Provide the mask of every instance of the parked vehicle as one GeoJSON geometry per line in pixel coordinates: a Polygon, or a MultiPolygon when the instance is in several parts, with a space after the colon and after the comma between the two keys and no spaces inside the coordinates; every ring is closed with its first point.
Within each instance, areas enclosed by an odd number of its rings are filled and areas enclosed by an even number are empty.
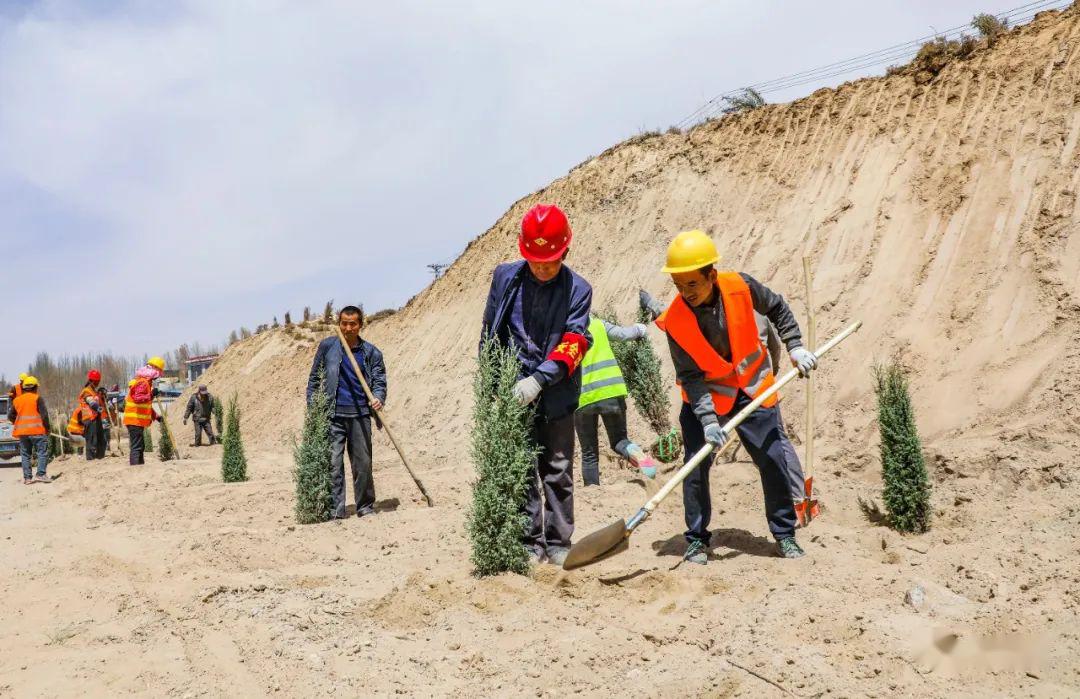
{"type": "Polygon", "coordinates": [[[8,421],[7,416],[9,408],[9,398],[6,394],[0,397],[0,459],[9,459],[19,455],[19,449],[18,440],[12,437],[13,425],[8,421]]]}

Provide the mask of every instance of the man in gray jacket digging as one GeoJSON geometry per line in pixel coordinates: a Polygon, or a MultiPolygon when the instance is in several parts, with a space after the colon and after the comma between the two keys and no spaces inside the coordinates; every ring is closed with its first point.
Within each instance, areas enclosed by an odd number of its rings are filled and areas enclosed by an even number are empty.
{"type": "Polygon", "coordinates": [[[211,422],[213,402],[213,398],[208,392],[207,386],[200,385],[196,393],[192,395],[187,404],[183,419],[185,426],[189,418],[193,418],[195,431],[195,441],[189,446],[196,447],[202,447],[202,434],[205,432],[209,440],[209,445],[214,445],[215,439],[211,422]]]}

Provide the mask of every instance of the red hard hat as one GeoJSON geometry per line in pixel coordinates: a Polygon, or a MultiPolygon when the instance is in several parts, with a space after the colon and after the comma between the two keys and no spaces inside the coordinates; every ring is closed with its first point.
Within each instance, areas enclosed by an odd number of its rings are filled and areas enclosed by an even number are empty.
{"type": "Polygon", "coordinates": [[[90,370],[87,375],[88,380],[92,382],[99,382],[101,379],[101,373],[97,370],[90,370]]]}
{"type": "Polygon", "coordinates": [[[572,232],[564,212],[555,205],[538,204],[527,212],[522,221],[519,239],[519,249],[523,258],[532,262],[550,262],[560,259],[569,247],[572,239],[572,232]]]}

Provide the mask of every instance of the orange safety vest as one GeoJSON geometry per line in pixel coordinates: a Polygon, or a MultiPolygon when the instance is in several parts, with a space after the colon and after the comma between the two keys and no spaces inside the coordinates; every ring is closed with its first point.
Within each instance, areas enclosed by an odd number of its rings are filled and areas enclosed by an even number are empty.
{"type": "Polygon", "coordinates": [[[13,397],[17,398],[23,394],[24,390],[21,383],[22,382],[15,384],[12,390],[13,397]]]}
{"type": "MultiPolygon", "coordinates": [[[[129,387],[125,403],[123,425],[130,426],[146,427],[150,426],[154,418],[154,413],[151,402],[141,403],[134,402],[131,398],[132,387],[129,387]]],[[[148,379],[140,377],[135,380],[139,382],[149,382],[148,379]]]]}
{"type": "Polygon", "coordinates": [[[103,410],[99,397],[95,389],[87,385],[83,387],[78,397],[79,408],[81,411],[81,421],[89,421],[94,419],[98,416],[99,412],[94,410],[89,403],[91,399],[99,405],[99,409],[103,410]]]}
{"type": "MultiPolygon", "coordinates": [[[[666,331],[677,344],[688,353],[703,372],[714,403],[716,414],[723,415],[730,413],[740,389],[753,399],[773,385],[775,378],[766,360],[767,351],[760,338],[749,287],[739,274],[731,272],[718,273],[717,285],[723,304],[732,360],[725,360],[706,339],[692,310],[680,295],[656,321],[657,326],[666,331]]],[[[774,394],[762,404],[766,408],[774,406],[778,398],[774,394]]],[[[684,402],[690,402],[684,388],[682,394],[684,402]]]]}
{"type": "Polygon", "coordinates": [[[80,436],[84,434],[84,427],[81,421],[82,412],[83,408],[80,406],[75,408],[71,416],[67,425],[67,430],[70,435],[80,436]]]}
{"type": "Polygon", "coordinates": [[[39,395],[35,392],[25,392],[15,399],[13,405],[17,415],[12,433],[12,437],[33,436],[42,436],[47,434],[42,417],[38,408],[39,395]]]}

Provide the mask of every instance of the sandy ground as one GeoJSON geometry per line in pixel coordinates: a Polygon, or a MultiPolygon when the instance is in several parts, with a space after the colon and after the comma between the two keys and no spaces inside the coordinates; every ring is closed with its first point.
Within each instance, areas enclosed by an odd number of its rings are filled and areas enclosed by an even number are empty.
{"type": "MultiPolygon", "coordinates": [[[[420,503],[384,437],[377,440],[377,486],[384,510],[372,518],[305,527],[293,526],[289,443],[301,426],[304,387],[315,343],[328,333],[316,326],[268,331],[230,347],[203,378],[214,394],[240,397],[252,481],[234,486],[219,483],[216,446],[180,462],[131,468],[122,460],[56,463],[54,485],[23,487],[16,467],[0,469],[0,593],[0,695],[312,696],[332,693],[461,696],[589,695],[911,697],[1080,696],[1079,566],[1080,333],[1080,11],[1041,16],[919,85],[908,74],[859,81],[679,133],[638,137],[587,160],[547,188],[516,203],[435,282],[399,312],[364,331],[386,354],[390,385],[388,417],[438,504],[431,512],[420,503]],[[627,554],[567,575],[544,566],[528,577],[472,578],[463,526],[473,471],[468,459],[472,368],[492,266],[514,257],[516,227],[525,208],[542,199],[564,206],[576,231],[570,262],[594,287],[594,304],[630,315],[639,286],[667,299],[674,291],[658,267],[672,234],[702,226],[715,237],[728,267],[747,271],[785,295],[804,318],[800,256],[812,257],[820,338],[860,318],[865,328],[825,360],[819,375],[817,480],[829,512],[800,537],[810,556],[794,563],[772,558],[756,475],[747,462],[714,470],[715,560],[703,569],[679,565],[683,524],[677,497],[638,532],[627,554]],[[934,529],[906,539],[866,519],[857,500],[881,494],[870,366],[893,357],[911,369],[913,398],[934,484],[934,529]],[[916,584],[927,593],[918,610],[903,601],[916,584]]],[[[608,461],[603,486],[578,491],[579,534],[633,513],[648,494],[629,472],[608,461]]],[[[803,432],[802,387],[785,390],[784,415],[803,432]]],[[[631,434],[643,438],[643,422],[634,414],[631,434]]]]}
{"type": "MultiPolygon", "coordinates": [[[[219,474],[220,446],[189,451],[182,461],[131,467],[119,456],[94,464],[70,458],[53,464],[54,485],[22,486],[17,467],[0,469],[1,591],[8,603],[0,611],[0,695],[319,696],[323,695],[536,696],[635,694],[647,696],[1080,696],[1077,624],[1077,486],[1049,483],[1059,504],[1049,508],[1041,488],[1007,487],[994,478],[965,478],[962,490],[939,482],[937,527],[925,537],[904,538],[861,517],[856,498],[873,494],[875,484],[844,476],[829,479],[828,513],[801,536],[809,556],[795,563],[774,558],[760,507],[760,486],[750,463],[738,463],[715,470],[714,560],[706,567],[681,565],[681,508],[674,501],[634,536],[631,551],[593,567],[568,573],[543,565],[527,578],[510,575],[481,580],[470,576],[462,519],[467,490],[457,465],[429,470],[427,481],[439,500],[433,511],[418,503],[407,475],[384,447],[376,471],[380,512],[375,516],[318,525],[294,526],[288,453],[252,453],[249,483],[222,485],[219,474]],[[1006,646],[976,662],[978,643],[1006,638],[1030,641],[1022,652],[1006,646]],[[928,598],[918,611],[904,603],[905,593],[919,584],[928,598]],[[949,633],[960,637],[949,657],[930,645],[949,633]]],[[[578,491],[579,532],[631,514],[646,496],[645,484],[614,460],[604,463],[604,485],[578,491]]]]}

